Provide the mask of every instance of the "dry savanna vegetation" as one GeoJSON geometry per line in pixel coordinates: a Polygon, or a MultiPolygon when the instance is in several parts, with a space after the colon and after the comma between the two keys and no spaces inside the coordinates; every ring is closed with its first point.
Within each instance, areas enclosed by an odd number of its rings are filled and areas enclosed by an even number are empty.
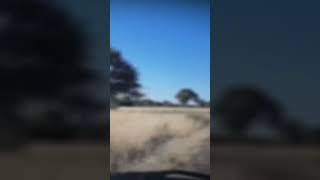
{"type": "Polygon", "coordinates": [[[111,172],[140,171],[175,169],[179,169],[196,171],[206,173],[210,173],[210,110],[207,108],[144,108],[133,107],[135,108],[121,108],[111,111],[110,118],[110,166],[111,172]]]}

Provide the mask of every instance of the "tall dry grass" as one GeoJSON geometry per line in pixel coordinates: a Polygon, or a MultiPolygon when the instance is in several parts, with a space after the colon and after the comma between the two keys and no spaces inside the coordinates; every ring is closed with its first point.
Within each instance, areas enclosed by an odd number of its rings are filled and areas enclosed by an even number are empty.
{"type": "Polygon", "coordinates": [[[210,114],[209,109],[204,109],[198,108],[192,109],[188,108],[122,108],[111,111],[110,141],[110,164],[111,172],[160,170],[171,169],[179,169],[196,171],[206,173],[210,173],[210,114]]]}

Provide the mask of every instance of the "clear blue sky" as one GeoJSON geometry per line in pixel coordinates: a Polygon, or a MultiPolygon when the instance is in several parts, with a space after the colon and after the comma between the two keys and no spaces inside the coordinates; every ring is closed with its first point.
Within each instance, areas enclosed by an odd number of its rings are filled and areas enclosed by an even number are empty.
{"type": "Polygon", "coordinates": [[[166,0],[162,1],[142,0],[135,1],[123,0],[110,0],[110,46],[122,52],[123,57],[137,68],[140,74],[140,81],[143,86],[143,90],[149,98],[160,100],[174,100],[174,97],[178,90],[185,87],[194,89],[203,99],[210,100],[210,0],[166,0]]]}

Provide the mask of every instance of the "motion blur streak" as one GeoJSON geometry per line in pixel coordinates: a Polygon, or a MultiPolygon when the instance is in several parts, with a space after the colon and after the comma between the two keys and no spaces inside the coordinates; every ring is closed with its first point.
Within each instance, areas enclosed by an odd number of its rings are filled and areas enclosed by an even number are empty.
{"type": "Polygon", "coordinates": [[[102,51],[100,55],[93,54],[92,47],[100,47],[105,46],[105,41],[101,41],[97,37],[103,38],[99,32],[104,31],[98,24],[106,24],[106,2],[102,0],[92,2],[81,0],[72,4],[62,1],[22,0],[1,0],[0,5],[0,122],[0,159],[1,179],[97,179],[107,178],[107,152],[108,124],[106,120],[108,103],[104,95],[96,96],[100,92],[107,93],[103,87],[108,80],[104,72],[95,67],[101,62],[106,62],[107,53],[102,51]],[[94,16],[99,23],[88,22],[84,15],[89,16],[94,16]]]}

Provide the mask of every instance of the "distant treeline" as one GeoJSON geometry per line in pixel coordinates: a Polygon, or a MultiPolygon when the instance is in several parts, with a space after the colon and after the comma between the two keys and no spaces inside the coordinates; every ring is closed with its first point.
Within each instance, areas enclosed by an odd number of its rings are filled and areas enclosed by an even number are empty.
{"type": "Polygon", "coordinates": [[[145,99],[137,100],[133,101],[129,99],[121,99],[116,102],[111,103],[118,106],[148,106],[148,107],[152,106],[156,107],[160,106],[167,107],[210,107],[210,102],[204,102],[201,104],[189,105],[191,104],[184,104],[174,103],[170,101],[158,101],[149,99],[145,99]]]}

